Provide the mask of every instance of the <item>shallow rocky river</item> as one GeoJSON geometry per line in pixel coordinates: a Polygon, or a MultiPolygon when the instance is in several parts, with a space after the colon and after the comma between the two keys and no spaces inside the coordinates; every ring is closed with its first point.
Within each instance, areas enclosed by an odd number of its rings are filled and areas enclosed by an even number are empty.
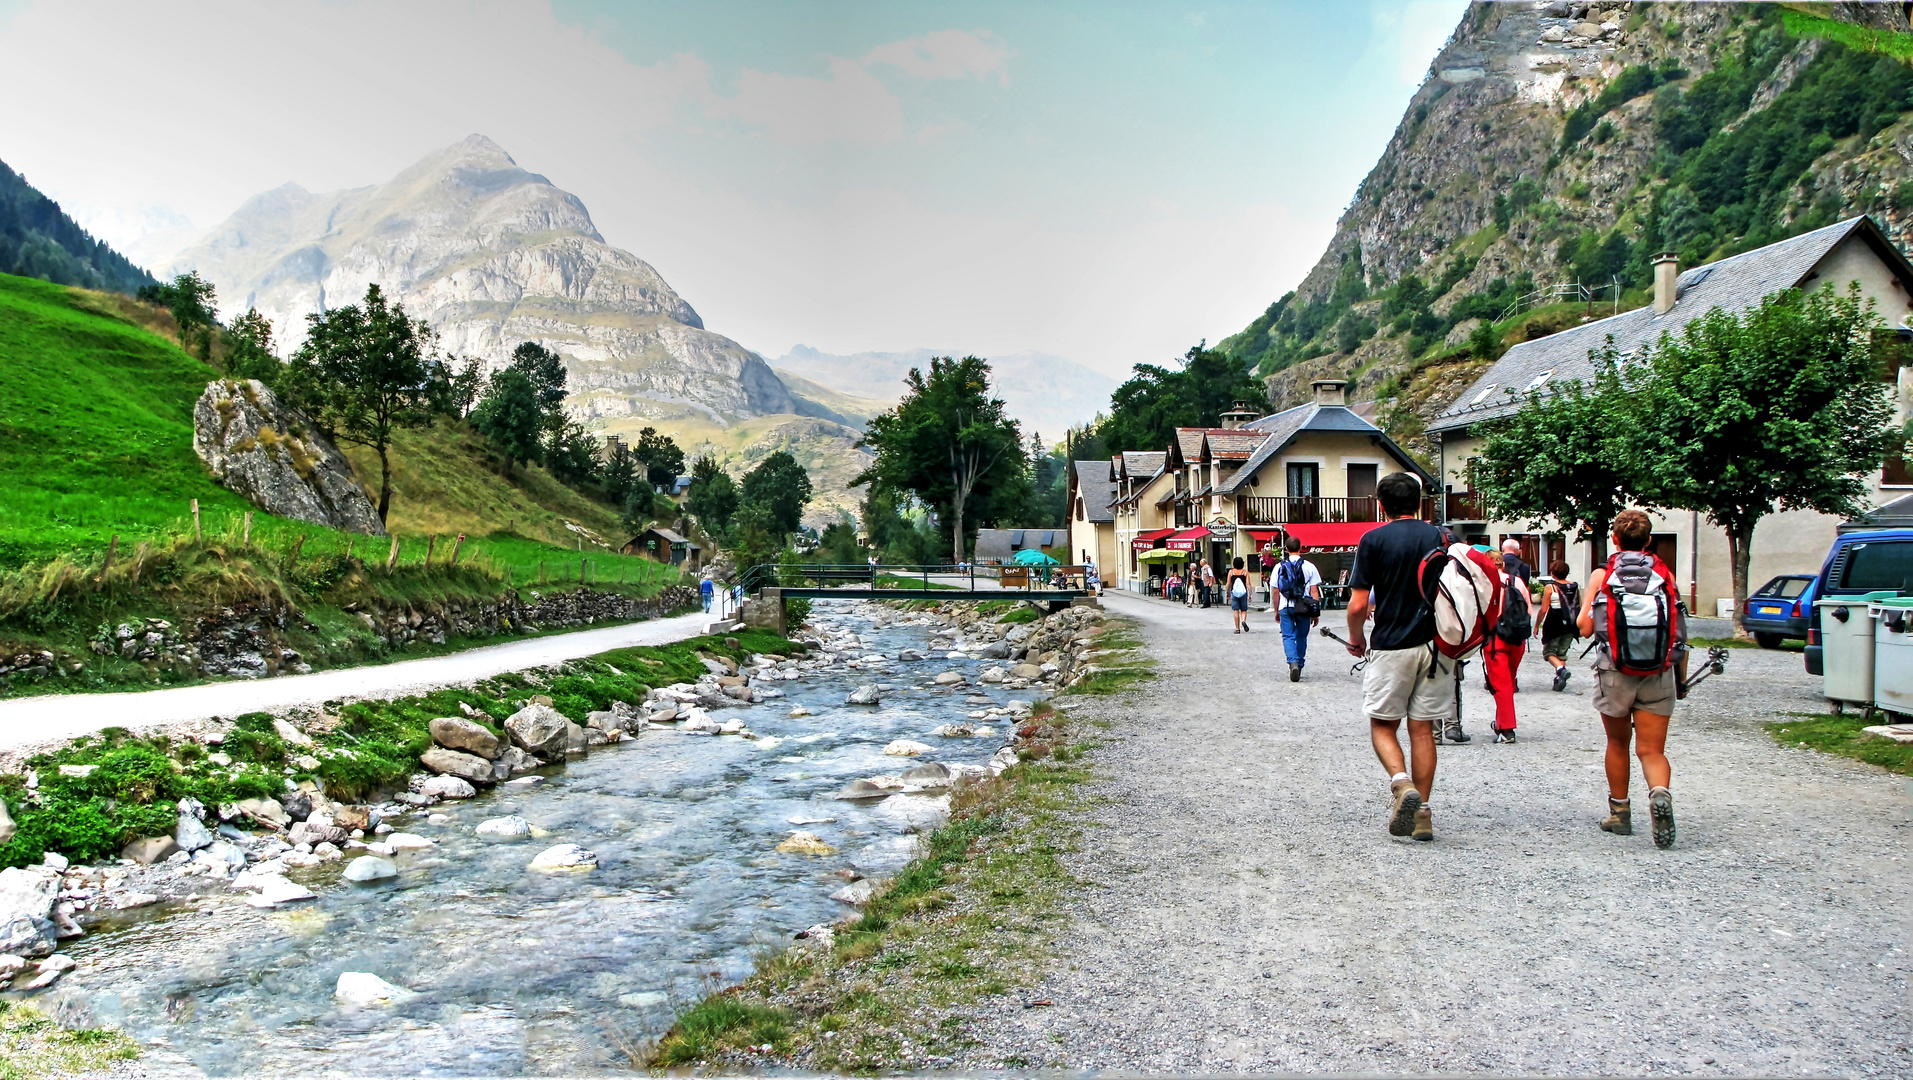
{"type": "Polygon", "coordinates": [[[212,881],[196,900],[128,912],[65,947],[80,966],[41,1003],[69,1022],[118,1024],[161,1060],[223,1076],[343,1074],[462,1075],[562,1074],[625,1068],[641,1045],[667,1028],[676,1010],[747,974],[756,959],[811,924],[833,921],[851,910],[829,895],[846,884],[846,867],[876,878],[894,872],[913,854],[917,832],[942,820],[948,797],[903,793],[875,802],[840,802],[831,797],[853,779],[896,774],[924,761],[985,763],[1009,734],[999,719],[993,737],[943,738],[932,732],[992,703],[1034,699],[1039,691],[978,684],[978,673],[999,661],[943,658],[926,625],[874,624],[847,602],[820,603],[814,617],[837,661],[797,679],[762,683],[785,696],[713,715],[745,719],[756,740],[655,727],[550,772],[544,784],[501,786],[477,798],[433,807],[449,819],[433,825],[415,814],[401,827],[437,842],[430,850],[399,853],[400,879],[373,886],[345,882],[340,861],[297,872],[318,899],[268,910],[250,908],[212,881]],[[351,1009],[333,998],[342,972],[371,972],[415,994],[396,1005],[351,1009]],[[537,851],[568,842],[596,851],[598,867],[586,873],[539,873],[526,868],[537,851]],[[479,821],[521,815],[537,830],[527,841],[490,843],[474,834],[479,821]],[[776,845],[801,828],[837,850],[826,856],[778,853],[776,845]],[[872,682],[888,686],[878,707],[845,705],[849,691],[872,682]],[[932,745],[920,758],[884,756],[883,747],[900,738],[932,745]],[[960,671],[966,683],[938,685],[936,675],[960,671]],[[899,663],[905,649],[938,658],[899,663]]]}

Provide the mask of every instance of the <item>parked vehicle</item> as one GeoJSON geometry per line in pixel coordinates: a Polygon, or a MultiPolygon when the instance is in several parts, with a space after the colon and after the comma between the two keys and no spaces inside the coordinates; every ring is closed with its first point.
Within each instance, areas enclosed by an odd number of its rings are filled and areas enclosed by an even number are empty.
{"type": "MultiPolygon", "coordinates": [[[[1903,595],[1913,595],[1913,529],[1896,528],[1847,532],[1836,537],[1813,587],[1815,597],[1820,599],[1890,590],[1903,595]]],[[[1806,671],[1813,675],[1823,675],[1819,627],[1809,625],[1805,655],[1806,671]]]]}
{"type": "Polygon", "coordinates": [[[1762,648],[1777,648],[1784,639],[1803,639],[1807,637],[1814,614],[1816,574],[1789,574],[1776,576],[1751,595],[1744,605],[1743,618],[1745,626],[1762,648]]]}

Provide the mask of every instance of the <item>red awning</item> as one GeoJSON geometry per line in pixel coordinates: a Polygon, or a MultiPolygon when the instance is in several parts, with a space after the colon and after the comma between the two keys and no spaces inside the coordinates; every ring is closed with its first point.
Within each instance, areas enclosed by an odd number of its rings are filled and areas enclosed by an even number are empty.
{"type": "Polygon", "coordinates": [[[1200,541],[1208,539],[1212,535],[1206,527],[1196,527],[1181,531],[1167,537],[1164,546],[1170,550],[1185,551],[1192,551],[1196,549],[1200,541]]]}
{"type": "Polygon", "coordinates": [[[1138,533],[1132,540],[1132,547],[1136,550],[1150,550],[1157,546],[1155,542],[1176,532],[1174,528],[1162,528],[1138,533]]]}
{"type": "Polygon", "coordinates": [[[1282,535],[1281,531],[1276,529],[1248,529],[1244,530],[1250,537],[1255,549],[1259,552],[1268,552],[1279,542],[1282,535]]]}
{"type": "Polygon", "coordinates": [[[1293,523],[1285,526],[1286,530],[1300,541],[1305,550],[1320,552],[1353,551],[1363,535],[1370,530],[1379,527],[1382,522],[1335,522],[1331,523],[1293,523]]]}

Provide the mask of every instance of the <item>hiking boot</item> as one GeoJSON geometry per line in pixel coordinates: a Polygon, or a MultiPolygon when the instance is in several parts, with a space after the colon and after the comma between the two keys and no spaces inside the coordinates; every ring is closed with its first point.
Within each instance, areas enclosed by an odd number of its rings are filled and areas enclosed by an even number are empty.
{"type": "Polygon", "coordinates": [[[1441,740],[1449,743],[1462,744],[1470,742],[1471,738],[1463,729],[1459,722],[1450,722],[1444,727],[1441,740]]]}
{"type": "Polygon", "coordinates": [[[1391,784],[1392,805],[1389,819],[1388,830],[1391,836],[1408,836],[1422,814],[1420,793],[1410,780],[1399,780],[1391,784]]]}
{"type": "Polygon", "coordinates": [[[1555,670],[1552,689],[1556,692],[1564,691],[1571,674],[1570,669],[1565,665],[1555,670]]]}
{"type": "Polygon", "coordinates": [[[1434,837],[1432,826],[1432,817],[1430,808],[1423,806],[1415,811],[1412,838],[1417,841],[1432,841],[1434,837]]]}
{"type": "Polygon", "coordinates": [[[1610,813],[1608,817],[1599,823],[1599,829],[1621,836],[1631,836],[1633,832],[1631,822],[1631,814],[1630,801],[1626,799],[1614,799],[1610,797],[1608,801],[1610,813]]]}
{"type": "Polygon", "coordinates": [[[1663,787],[1651,788],[1649,798],[1653,841],[1656,847],[1664,849],[1671,847],[1674,842],[1676,833],[1673,804],[1670,791],[1663,787]]]}
{"type": "Polygon", "coordinates": [[[1499,744],[1512,744],[1517,742],[1515,729],[1510,729],[1501,730],[1497,728],[1493,742],[1499,744]]]}
{"type": "Polygon", "coordinates": [[[1299,682],[1302,670],[1300,665],[1291,663],[1289,666],[1289,681],[1294,682],[1299,682]]]}

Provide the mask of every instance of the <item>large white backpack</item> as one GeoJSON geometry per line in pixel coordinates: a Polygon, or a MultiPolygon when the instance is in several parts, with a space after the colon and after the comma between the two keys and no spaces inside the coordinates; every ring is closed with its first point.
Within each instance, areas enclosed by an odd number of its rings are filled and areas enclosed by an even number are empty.
{"type": "Polygon", "coordinates": [[[1452,658],[1464,658],[1481,649],[1499,616],[1501,604],[1500,571],[1493,561],[1467,544],[1455,543],[1445,550],[1437,548],[1422,559],[1419,582],[1425,603],[1433,610],[1436,626],[1435,645],[1442,655],[1452,658]]]}

